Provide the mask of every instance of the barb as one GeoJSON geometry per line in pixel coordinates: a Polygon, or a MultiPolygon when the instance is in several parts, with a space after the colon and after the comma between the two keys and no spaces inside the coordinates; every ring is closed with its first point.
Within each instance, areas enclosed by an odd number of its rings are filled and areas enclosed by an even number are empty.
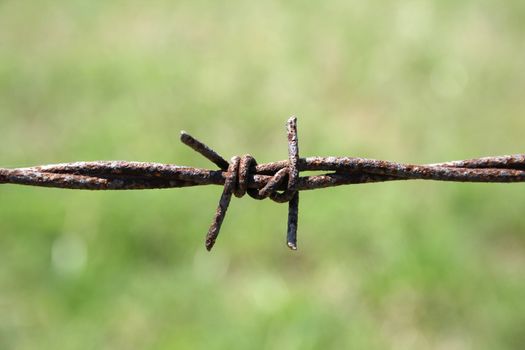
{"type": "Polygon", "coordinates": [[[343,185],[402,180],[425,180],[498,183],[525,182],[525,154],[508,155],[421,165],[404,164],[387,161],[353,157],[316,157],[300,158],[299,153],[296,118],[292,117],[287,121],[288,145],[288,159],[270,163],[258,164],[252,155],[234,156],[229,163],[214,150],[183,131],[180,138],[182,142],[218,166],[220,170],[214,170],[158,163],[118,161],[100,161],[67,163],[10,169],[0,168],[0,184],[13,184],[72,189],[95,190],[126,190],[172,188],[206,185],[222,185],[223,190],[217,209],[206,237],[206,249],[211,250],[217,239],[232,196],[241,197],[247,194],[258,201],[267,198],[279,203],[288,202],[288,226],[286,240],[287,246],[293,250],[297,250],[297,231],[299,196],[299,191],[318,189],[343,185]],[[325,171],[329,173],[300,177],[300,171],[325,171]]]}

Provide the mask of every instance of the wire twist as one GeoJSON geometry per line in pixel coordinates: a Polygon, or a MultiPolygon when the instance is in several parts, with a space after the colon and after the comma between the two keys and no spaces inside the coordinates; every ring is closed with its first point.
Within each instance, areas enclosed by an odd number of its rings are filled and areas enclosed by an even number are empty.
{"type": "Polygon", "coordinates": [[[287,238],[287,244],[290,249],[297,250],[297,229],[299,194],[297,188],[299,176],[299,171],[298,167],[299,157],[297,130],[297,117],[291,117],[287,122],[289,161],[287,165],[276,172],[260,190],[248,189],[248,180],[256,171],[257,162],[251,155],[237,156],[232,157],[229,165],[223,158],[210,148],[183,131],[181,135],[181,141],[226,171],[226,178],[223,191],[211,225],[206,236],[205,245],[207,250],[211,250],[218,236],[233,193],[238,199],[248,193],[252,198],[260,200],[268,197],[274,201],[280,203],[289,202],[289,208],[287,238]],[[287,177],[288,181],[286,188],[283,192],[277,192],[287,177]]]}
{"type": "Polygon", "coordinates": [[[207,234],[205,244],[207,249],[211,250],[215,243],[226,214],[232,195],[240,198],[247,194],[251,197],[258,200],[269,198],[275,202],[282,203],[288,202],[288,225],[286,241],[289,249],[297,250],[297,230],[299,195],[300,191],[352,184],[368,183],[399,180],[427,180],[473,182],[494,182],[498,183],[525,182],[525,154],[520,154],[481,158],[423,165],[417,165],[354,157],[316,157],[300,158],[299,153],[296,118],[292,117],[287,121],[288,144],[288,160],[259,164],[252,155],[234,156],[229,162],[209,147],[182,130],[180,138],[182,142],[214,163],[220,170],[213,170],[159,163],[116,161],[100,161],[67,163],[10,169],[0,168],[0,183],[87,190],[125,190],[184,187],[206,185],[222,185],[223,189],[218,206],[207,234]],[[301,177],[300,171],[329,171],[328,173],[301,177]]]}

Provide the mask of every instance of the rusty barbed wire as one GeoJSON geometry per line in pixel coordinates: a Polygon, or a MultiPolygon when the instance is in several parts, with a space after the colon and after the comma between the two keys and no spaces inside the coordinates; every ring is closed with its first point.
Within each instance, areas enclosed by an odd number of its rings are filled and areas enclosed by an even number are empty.
{"type": "Polygon", "coordinates": [[[94,190],[127,190],[173,188],[206,185],[222,185],[223,189],[216,212],[206,236],[205,245],[209,251],[214,246],[227,211],[232,196],[241,197],[247,194],[258,201],[267,198],[279,203],[288,202],[288,223],[286,240],[288,248],[297,250],[297,231],[299,196],[300,191],[352,184],[370,183],[399,180],[426,180],[472,182],[495,182],[500,183],[525,182],[525,154],[499,156],[421,165],[417,165],[354,157],[314,157],[300,158],[299,153],[296,117],[291,117],[286,124],[288,136],[288,160],[259,164],[252,155],[235,156],[228,162],[214,150],[185,132],[181,132],[180,140],[185,144],[218,166],[220,170],[214,170],[158,163],[121,161],[100,161],[65,163],[10,169],[0,168],[0,184],[13,184],[71,189],[94,190]],[[300,171],[329,171],[320,175],[300,176],[300,171]]]}

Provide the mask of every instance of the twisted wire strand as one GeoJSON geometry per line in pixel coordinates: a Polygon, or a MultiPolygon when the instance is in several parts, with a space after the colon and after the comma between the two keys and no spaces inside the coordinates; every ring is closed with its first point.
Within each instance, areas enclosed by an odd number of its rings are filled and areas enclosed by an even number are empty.
{"type": "Polygon", "coordinates": [[[177,188],[205,185],[222,185],[223,189],[218,206],[207,234],[205,244],[207,249],[211,250],[218,236],[232,196],[241,197],[247,194],[254,199],[261,200],[267,198],[279,203],[288,202],[288,224],[286,242],[290,249],[297,250],[297,231],[299,196],[299,191],[318,189],[343,185],[402,180],[423,180],[500,183],[525,182],[525,154],[519,154],[479,158],[421,165],[407,164],[372,159],[353,157],[314,157],[300,158],[299,153],[296,117],[291,117],[286,124],[288,137],[288,160],[259,164],[252,155],[234,156],[229,162],[211,148],[185,132],[181,132],[180,140],[185,144],[215,164],[220,170],[213,170],[168,164],[144,162],[116,161],[97,161],[54,164],[14,169],[0,168],[0,184],[13,184],[70,189],[97,190],[123,190],[177,188]],[[327,171],[320,175],[300,176],[300,171],[327,171]]]}

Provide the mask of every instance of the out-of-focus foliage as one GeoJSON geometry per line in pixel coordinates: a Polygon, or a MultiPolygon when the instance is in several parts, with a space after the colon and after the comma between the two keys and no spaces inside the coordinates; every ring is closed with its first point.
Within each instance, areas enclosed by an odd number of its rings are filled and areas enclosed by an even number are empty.
{"type": "MultiPolygon", "coordinates": [[[[300,205],[299,252],[289,252],[285,246],[286,205],[235,198],[213,253],[204,251],[203,238],[222,189],[214,187],[135,192],[91,192],[0,186],[0,349],[522,349],[525,339],[525,186],[416,182],[351,186],[304,193],[300,205]]],[[[226,156],[250,152],[261,162],[287,158],[284,122],[292,113],[299,116],[300,151],[303,156],[352,155],[419,163],[523,152],[525,123],[525,2],[521,0],[497,1],[229,1],[28,1],[0,0],[0,166],[21,166],[81,160],[114,159],[153,161],[210,167],[206,161],[177,142],[179,129],[186,129],[226,156]]]]}

